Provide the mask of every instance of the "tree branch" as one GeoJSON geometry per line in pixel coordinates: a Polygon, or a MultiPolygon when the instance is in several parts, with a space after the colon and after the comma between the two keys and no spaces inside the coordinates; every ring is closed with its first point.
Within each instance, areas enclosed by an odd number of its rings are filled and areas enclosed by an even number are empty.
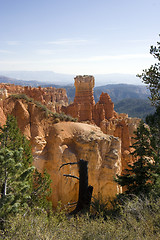
{"type": "Polygon", "coordinates": [[[66,177],[77,178],[75,179],[80,180],[80,178],[73,175],[67,174],[62,175],[66,177]]]}
{"type": "Polygon", "coordinates": [[[63,166],[70,165],[78,164],[78,162],[71,162],[69,163],[65,163],[60,166],[59,171],[63,166]]]}
{"type": "Polygon", "coordinates": [[[68,205],[73,205],[77,204],[77,200],[76,202],[69,203],[66,205],[70,206],[68,205]]]}

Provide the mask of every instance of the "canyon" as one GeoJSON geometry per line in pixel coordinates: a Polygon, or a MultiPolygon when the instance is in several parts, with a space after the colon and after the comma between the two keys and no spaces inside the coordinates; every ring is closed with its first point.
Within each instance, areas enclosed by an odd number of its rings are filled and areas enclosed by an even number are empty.
{"type": "Polygon", "coordinates": [[[8,114],[13,114],[16,118],[20,129],[31,142],[34,161],[34,165],[41,173],[46,168],[51,177],[52,183],[51,182],[52,193],[51,200],[55,208],[60,200],[64,206],[69,202],[75,202],[78,197],[78,180],[62,176],[68,174],[78,176],[78,169],[76,165],[72,166],[67,166],[63,169],[59,169],[62,164],[72,162],[76,162],[82,159],[88,161],[88,170],[89,184],[93,186],[93,195],[97,197],[101,196],[105,199],[111,199],[123,190],[113,181],[116,174],[121,174],[133,160],[130,154],[132,142],[132,138],[139,123],[140,119],[136,118],[129,118],[127,114],[119,114],[114,111],[114,104],[108,94],[102,92],[99,101],[95,104],[93,94],[95,81],[93,76],[78,76],[74,78],[76,91],[73,103],[69,105],[67,95],[65,89],[45,88],[40,87],[36,88],[18,86],[11,84],[0,84],[0,121],[1,125],[5,124],[6,118],[8,114]],[[53,118],[52,114],[47,115],[43,108],[37,106],[37,101],[48,108],[53,113],[64,113],[78,119],[78,122],[66,122],[62,119],[55,122],[53,118]],[[24,94],[33,99],[33,101],[27,101],[24,94]]]}
{"type": "Polygon", "coordinates": [[[121,150],[122,172],[127,168],[129,162],[133,161],[130,154],[131,149],[130,148],[133,142],[134,132],[139,124],[140,120],[139,118],[130,118],[126,113],[120,114],[116,113],[114,109],[114,104],[110,97],[107,93],[101,93],[99,101],[95,104],[93,93],[93,89],[95,84],[95,80],[93,76],[76,76],[74,85],[76,89],[75,94],[74,102],[68,106],[63,106],[62,109],[63,112],[77,118],[79,122],[83,122],[87,121],[97,126],[101,129],[103,133],[111,135],[118,137],[121,141],[121,150]]]}

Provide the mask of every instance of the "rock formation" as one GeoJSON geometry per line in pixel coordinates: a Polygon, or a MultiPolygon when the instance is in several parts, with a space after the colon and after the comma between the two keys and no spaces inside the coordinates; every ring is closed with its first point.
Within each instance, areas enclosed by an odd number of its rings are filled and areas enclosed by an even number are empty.
{"type": "Polygon", "coordinates": [[[99,100],[95,105],[93,93],[94,83],[94,76],[84,76],[77,76],[75,79],[75,85],[76,91],[74,101],[74,103],[66,107],[61,108],[65,113],[77,118],[80,122],[85,121],[89,121],[90,123],[94,123],[101,128],[104,133],[112,135],[121,139],[122,145],[121,143],[122,161],[122,169],[125,169],[127,167],[127,163],[131,161],[132,162],[131,156],[129,155],[130,151],[130,147],[132,143],[132,138],[137,127],[141,119],[135,118],[129,118],[127,114],[119,114],[114,111],[114,104],[108,94],[102,92],[99,100]]]}
{"type": "Polygon", "coordinates": [[[76,77],[75,78],[75,82],[74,84],[76,89],[75,94],[74,103],[70,105],[67,107],[63,107],[62,110],[63,111],[67,114],[72,116],[73,117],[78,118],[79,121],[84,121],[88,120],[91,121],[92,119],[93,105],[94,107],[95,103],[93,95],[93,88],[95,83],[94,78],[93,76],[78,76],[76,77]]]}
{"type": "Polygon", "coordinates": [[[8,114],[11,114],[16,117],[18,124],[19,127],[21,131],[31,142],[33,154],[34,158],[39,157],[39,156],[44,147],[46,143],[46,137],[48,134],[50,125],[54,123],[52,118],[46,117],[46,115],[44,111],[36,106],[37,105],[31,102],[26,102],[25,100],[21,99],[15,99],[10,97],[5,99],[1,103],[0,110],[1,114],[0,123],[1,125],[5,124],[6,119],[8,114]]]}
{"type": "Polygon", "coordinates": [[[38,87],[39,88],[24,86],[26,87],[18,86],[20,85],[8,84],[0,83],[0,99],[4,99],[10,95],[13,94],[24,94],[28,96],[29,98],[33,98],[34,100],[39,102],[47,106],[51,111],[56,112],[60,112],[62,106],[67,106],[68,104],[68,100],[66,92],[66,90],[61,88],[57,88],[48,87],[44,88],[38,87]]]}
{"type": "Polygon", "coordinates": [[[52,180],[52,190],[53,188],[52,201],[54,206],[57,206],[58,201],[61,201],[63,205],[67,204],[69,202],[73,202],[77,200],[78,196],[78,179],[68,178],[64,177],[63,174],[69,174],[73,175],[78,176],[78,172],[77,165],[66,166],[60,170],[59,169],[62,164],[70,162],[76,162],[80,159],[85,159],[88,163],[88,170],[89,184],[93,186],[93,195],[97,196],[102,193],[103,198],[106,199],[115,197],[115,195],[121,191],[121,190],[114,181],[113,179],[116,175],[121,173],[121,143],[119,139],[115,137],[104,134],[98,127],[92,125],[81,123],[75,123],[61,122],[63,123],[58,123],[53,126],[52,127],[46,140],[47,143],[41,155],[41,157],[36,164],[40,169],[46,168],[51,176],[52,180]]]}
{"type": "Polygon", "coordinates": [[[64,163],[71,162],[76,162],[80,159],[85,159],[88,163],[89,182],[94,188],[93,194],[96,196],[102,194],[104,198],[114,197],[121,190],[113,180],[113,177],[121,173],[121,142],[118,138],[104,134],[100,129],[100,128],[90,124],[66,122],[62,122],[54,124],[51,118],[46,118],[44,112],[37,107],[34,103],[29,103],[22,99],[15,99],[10,97],[4,100],[0,110],[3,117],[2,121],[5,122],[7,114],[12,114],[17,118],[18,124],[21,130],[31,141],[34,160],[34,165],[41,171],[46,168],[51,176],[52,182],[52,188],[53,192],[52,197],[53,206],[56,207],[59,200],[62,204],[66,204],[69,202],[76,201],[78,197],[78,181],[75,179],[69,179],[63,176],[63,174],[70,174],[78,176],[78,170],[76,165],[69,167],[65,167],[59,171],[60,166],[64,163]]]}
{"type": "Polygon", "coordinates": [[[34,165],[41,171],[46,168],[51,175],[53,192],[52,197],[52,201],[55,208],[59,200],[64,204],[77,200],[78,196],[78,183],[76,179],[68,178],[64,177],[63,174],[69,174],[78,176],[78,170],[76,165],[63,167],[59,172],[59,168],[63,163],[76,162],[80,159],[88,161],[89,184],[94,187],[93,194],[97,196],[100,194],[105,198],[113,197],[118,193],[122,191],[114,181],[113,178],[127,167],[127,163],[132,161],[130,153],[130,146],[132,142],[131,138],[139,123],[139,119],[133,118],[129,118],[127,114],[119,114],[114,111],[114,105],[107,93],[102,93],[99,102],[95,104],[93,95],[94,77],[90,76],[79,76],[75,78],[76,95],[73,103],[67,107],[62,105],[67,105],[67,98],[65,90],[61,89],[57,90],[53,88],[35,88],[16,86],[12,84],[0,84],[0,123],[3,125],[8,114],[12,114],[17,118],[18,124],[21,130],[31,141],[34,160],[34,165]],[[79,119],[80,123],[64,122],[54,124],[52,117],[46,117],[44,112],[33,102],[28,102],[23,99],[15,99],[9,96],[14,93],[18,93],[25,94],[34,99],[44,104],[53,111],[61,111],[61,107],[64,112],[79,119]]]}

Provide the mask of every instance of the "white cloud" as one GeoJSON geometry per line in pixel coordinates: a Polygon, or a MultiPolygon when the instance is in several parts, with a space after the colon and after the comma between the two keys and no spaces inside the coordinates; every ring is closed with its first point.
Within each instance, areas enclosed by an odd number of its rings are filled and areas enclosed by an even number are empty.
{"type": "Polygon", "coordinates": [[[68,58],[54,59],[49,61],[64,62],[97,62],[111,60],[121,60],[138,59],[147,59],[151,58],[151,55],[149,54],[126,54],[122,55],[109,55],[95,56],[83,58],[68,58]]]}
{"type": "Polygon", "coordinates": [[[55,50],[47,49],[38,49],[34,51],[36,52],[35,53],[39,55],[44,55],[49,56],[50,55],[54,55],[60,52],[63,53],[67,51],[67,49],[53,49],[55,50]]]}
{"type": "Polygon", "coordinates": [[[37,51],[36,49],[36,54],[43,55],[51,55],[55,54],[56,51],[47,49],[38,49],[37,51]]]}
{"type": "MultiPolygon", "coordinates": [[[[48,64],[57,63],[55,64],[61,63],[65,63],[67,64],[72,63],[95,62],[104,62],[110,60],[124,60],[135,59],[139,60],[140,59],[146,59],[146,60],[151,58],[150,54],[128,54],[124,55],[116,55],[112,56],[112,55],[101,56],[97,56],[82,58],[60,58],[58,59],[54,58],[46,60],[47,59],[43,60],[22,60],[4,61],[0,61],[0,64],[4,64],[8,65],[15,64],[19,65],[32,64],[48,64]]],[[[54,51],[46,50],[39,50],[39,53],[44,54],[51,54],[51,52],[54,53],[54,51]]],[[[0,53],[11,53],[11,52],[3,50],[0,50],[0,53]]]]}
{"type": "Polygon", "coordinates": [[[113,55],[101,56],[97,56],[89,58],[88,57],[88,61],[96,61],[111,60],[120,60],[135,59],[150,58],[150,54],[124,54],[122,55],[113,55]]]}
{"type": "Polygon", "coordinates": [[[11,46],[14,46],[21,45],[21,42],[19,41],[7,41],[7,44],[11,46]]]}
{"type": "Polygon", "coordinates": [[[5,54],[14,54],[14,52],[6,50],[4,50],[0,49],[0,53],[5,54]]]}
{"type": "MultiPolygon", "coordinates": [[[[142,70],[148,66],[150,66],[152,57],[150,54],[128,54],[124,55],[106,55],[78,58],[60,58],[58,59],[53,57],[49,59],[44,58],[32,59],[20,59],[22,60],[17,59],[13,60],[9,59],[4,61],[0,60],[0,69],[7,70],[51,70],[57,72],[63,73],[78,74],[101,74],[118,72],[121,73],[133,73],[137,74],[138,72],[142,72],[142,70]]],[[[48,53],[44,51],[46,54],[48,53]]]]}
{"type": "Polygon", "coordinates": [[[53,45],[71,45],[69,44],[74,45],[79,45],[87,43],[89,41],[82,39],[76,39],[78,40],[74,39],[59,39],[61,40],[47,42],[46,44],[53,45]]]}

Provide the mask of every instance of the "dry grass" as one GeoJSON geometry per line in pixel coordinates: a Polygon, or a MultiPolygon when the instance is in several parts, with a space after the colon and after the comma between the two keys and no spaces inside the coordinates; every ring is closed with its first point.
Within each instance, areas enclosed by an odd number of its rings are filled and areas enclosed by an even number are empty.
{"type": "Polygon", "coordinates": [[[13,240],[30,239],[41,240],[39,239],[50,240],[72,239],[77,240],[99,240],[108,239],[112,240],[116,239],[119,240],[123,239],[136,240],[154,240],[160,239],[160,198],[156,201],[148,200],[142,200],[136,197],[134,200],[126,202],[124,205],[119,208],[119,212],[115,215],[109,213],[105,218],[99,214],[98,217],[89,215],[85,215],[74,217],[69,217],[63,212],[59,212],[51,214],[49,218],[46,213],[42,212],[40,213],[34,212],[26,214],[25,216],[19,215],[15,218],[10,218],[8,223],[6,223],[6,232],[1,234],[1,239],[13,240]]]}

